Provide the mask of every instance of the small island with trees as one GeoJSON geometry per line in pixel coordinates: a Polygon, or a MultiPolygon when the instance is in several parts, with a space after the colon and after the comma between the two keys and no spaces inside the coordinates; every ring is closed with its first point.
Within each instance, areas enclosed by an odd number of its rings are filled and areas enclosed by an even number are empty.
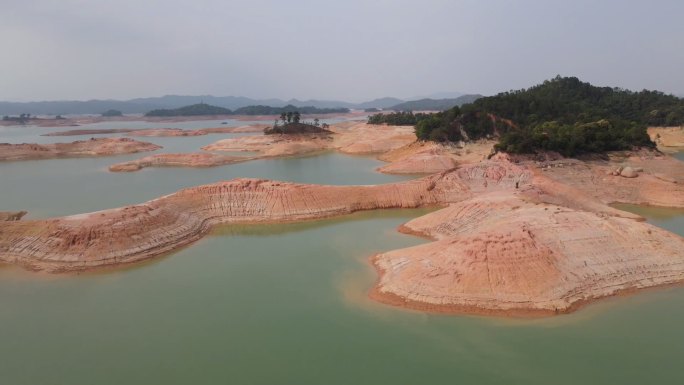
{"type": "Polygon", "coordinates": [[[36,117],[32,117],[31,114],[27,113],[22,113],[21,115],[15,116],[6,115],[1,119],[5,122],[8,122],[15,123],[23,125],[28,123],[33,119],[36,117]]]}
{"type": "Polygon", "coordinates": [[[123,113],[121,111],[114,109],[109,109],[101,114],[102,117],[119,117],[123,116],[123,113]]]}
{"type": "Polygon", "coordinates": [[[173,109],[158,109],[150,111],[144,115],[148,117],[166,117],[189,116],[201,116],[224,115],[228,115],[232,114],[232,111],[226,108],[214,106],[203,103],[196,104],[173,109]]]}
{"type": "Polygon", "coordinates": [[[329,125],[326,123],[321,124],[319,119],[315,118],[312,123],[305,122],[301,122],[301,113],[298,111],[290,111],[286,112],[282,112],[280,116],[280,120],[275,120],[274,124],[271,128],[267,128],[264,132],[266,135],[281,134],[331,134],[332,132],[328,130],[329,125]]]}

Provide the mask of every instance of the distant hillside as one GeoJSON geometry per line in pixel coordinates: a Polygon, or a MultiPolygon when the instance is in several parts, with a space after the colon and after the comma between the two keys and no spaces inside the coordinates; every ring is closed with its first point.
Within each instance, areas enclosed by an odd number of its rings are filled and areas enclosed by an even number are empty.
{"type": "Polygon", "coordinates": [[[483,96],[481,95],[464,95],[456,98],[444,99],[423,99],[405,102],[391,106],[389,109],[397,111],[442,111],[447,110],[456,106],[460,106],[464,104],[471,103],[483,96]]]}
{"type": "Polygon", "coordinates": [[[248,106],[239,108],[233,111],[225,108],[211,105],[205,103],[201,103],[173,109],[157,109],[147,112],[144,116],[155,117],[190,116],[213,115],[279,115],[282,113],[293,112],[297,111],[301,114],[317,114],[346,113],[350,111],[346,108],[319,108],[311,106],[298,107],[293,105],[287,105],[283,107],[275,107],[262,105],[248,106]]]}
{"type": "Polygon", "coordinates": [[[400,99],[389,97],[385,97],[383,98],[375,99],[371,101],[357,104],[354,108],[363,109],[374,108],[383,109],[387,109],[391,107],[405,101],[400,99]]]}
{"type": "Polygon", "coordinates": [[[299,107],[294,105],[287,105],[283,107],[276,107],[260,105],[250,106],[240,108],[234,111],[233,114],[238,115],[279,115],[284,112],[292,112],[297,111],[302,114],[319,114],[342,113],[350,112],[348,108],[319,108],[311,106],[303,106],[299,107]]]}
{"type": "MultiPolygon", "coordinates": [[[[290,104],[299,108],[312,107],[323,109],[336,109],[343,108],[364,110],[369,108],[388,109],[401,104],[406,100],[390,97],[385,97],[359,103],[333,100],[305,100],[291,99],[287,101],[275,98],[269,99],[258,99],[236,96],[223,96],[201,95],[196,96],[178,95],[168,95],[159,97],[138,98],[127,100],[98,100],[78,101],[74,100],[56,101],[21,102],[0,102],[0,115],[17,115],[25,113],[33,115],[80,115],[87,114],[100,115],[103,111],[112,110],[117,110],[125,114],[143,114],[152,110],[168,110],[198,104],[206,104],[233,110],[251,106],[261,106],[284,107],[290,104]]],[[[448,100],[456,99],[456,102],[445,102],[436,106],[449,105],[453,106],[462,103],[458,98],[448,98],[448,100]]],[[[453,95],[458,93],[439,93],[433,95],[453,95]]],[[[432,97],[437,101],[442,99],[432,97]]]]}
{"type": "Polygon", "coordinates": [[[435,92],[437,93],[432,93],[430,94],[412,97],[407,99],[408,100],[431,99],[454,99],[464,95],[466,94],[459,92],[435,92]]]}
{"type": "Polygon", "coordinates": [[[157,109],[147,112],[144,116],[153,117],[161,117],[184,116],[197,116],[220,115],[227,115],[232,114],[231,110],[224,108],[201,103],[182,107],[175,109],[157,109]]]}
{"type": "Polygon", "coordinates": [[[295,99],[287,101],[279,99],[256,99],[230,96],[222,97],[217,97],[209,95],[194,96],[168,95],[160,97],[140,98],[125,101],[113,100],[65,101],[15,102],[0,102],[0,115],[18,115],[24,113],[34,115],[52,115],[89,114],[100,115],[103,111],[112,110],[118,110],[125,114],[142,114],[152,110],[175,109],[185,106],[203,103],[232,110],[257,105],[277,107],[284,107],[288,105],[293,105],[297,107],[334,108],[362,109],[369,108],[386,108],[404,101],[394,98],[383,98],[361,103],[353,103],[341,101],[311,100],[302,101],[295,99]]]}
{"type": "Polygon", "coordinates": [[[130,101],[102,100],[91,100],[89,101],[52,101],[30,102],[0,102],[0,115],[16,115],[24,113],[29,113],[33,115],[56,115],[79,114],[93,114],[100,115],[103,111],[112,110],[118,110],[128,114],[143,113],[163,106],[151,103],[138,103],[130,101]]]}

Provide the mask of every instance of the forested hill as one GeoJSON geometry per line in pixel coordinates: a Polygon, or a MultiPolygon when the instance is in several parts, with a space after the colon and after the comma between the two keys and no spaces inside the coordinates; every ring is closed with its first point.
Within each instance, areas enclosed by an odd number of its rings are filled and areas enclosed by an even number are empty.
{"type": "Polygon", "coordinates": [[[299,107],[292,105],[287,105],[283,107],[275,107],[259,105],[254,106],[248,106],[240,108],[234,111],[234,114],[239,115],[278,115],[284,112],[292,112],[296,111],[302,114],[319,114],[342,113],[346,113],[350,111],[348,108],[319,108],[312,106],[305,106],[299,107]]]}
{"type": "Polygon", "coordinates": [[[637,146],[653,146],[646,132],[648,126],[684,125],[684,100],[656,91],[645,91],[635,92],[611,87],[597,87],[573,77],[557,77],[541,84],[527,89],[502,93],[495,96],[481,98],[470,104],[441,113],[420,121],[416,125],[416,134],[420,139],[436,141],[474,139],[490,136],[499,136],[498,150],[514,153],[531,153],[539,151],[557,151],[567,156],[583,153],[627,149],[637,146]]]}
{"type": "Polygon", "coordinates": [[[546,121],[556,121],[567,124],[574,123],[587,123],[603,119],[622,119],[655,126],[680,124],[684,118],[684,101],[674,95],[666,95],[662,92],[645,90],[638,92],[608,87],[597,87],[573,77],[557,77],[539,85],[523,90],[502,93],[492,97],[481,98],[473,103],[474,107],[513,120],[517,123],[525,125],[535,124],[546,121]]]}
{"type": "Polygon", "coordinates": [[[155,117],[189,116],[196,116],[225,115],[232,114],[232,111],[226,108],[214,106],[202,103],[186,106],[174,109],[158,109],[150,111],[144,115],[146,116],[155,117]]]}

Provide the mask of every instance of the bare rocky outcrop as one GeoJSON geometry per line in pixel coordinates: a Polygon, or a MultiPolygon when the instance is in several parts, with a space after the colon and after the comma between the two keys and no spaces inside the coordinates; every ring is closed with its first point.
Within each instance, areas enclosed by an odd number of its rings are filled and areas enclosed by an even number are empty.
{"type": "Polygon", "coordinates": [[[628,178],[636,178],[638,175],[638,171],[633,168],[628,166],[623,168],[622,169],[619,174],[620,176],[628,178]]]}
{"type": "Polygon", "coordinates": [[[460,165],[476,163],[486,159],[492,152],[494,141],[479,141],[456,144],[417,141],[381,155],[379,159],[391,163],[376,170],[380,172],[394,174],[430,174],[445,171],[460,165]]]}
{"type": "Polygon", "coordinates": [[[77,141],[70,143],[38,144],[16,144],[0,143],[0,161],[42,159],[70,157],[99,156],[104,156],[135,153],[146,151],[155,151],[162,147],[148,142],[142,142],[127,138],[92,138],[89,140],[77,141]]]}

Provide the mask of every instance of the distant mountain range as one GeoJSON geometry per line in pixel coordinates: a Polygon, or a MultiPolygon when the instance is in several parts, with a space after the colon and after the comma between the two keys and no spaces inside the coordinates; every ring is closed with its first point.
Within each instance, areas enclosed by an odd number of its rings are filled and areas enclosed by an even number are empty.
{"type": "Polygon", "coordinates": [[[437,99],[426,98],[422,99],[404,102],[393,106],[389,109],[400,111],[441,111],[453,108],[455,106],[462,106],[460,105],[471,103],[483,96],[478,94],[474,94],[472,95],[463,95],[455,98],[437,99]]]}
{"type": "MultiPolygon", "coordinates": [[[[319,108],[338,108],[361,109],[375,108],[382,109],[392,109],[396,106],[402,106],[407,100],[390,97],[381,98],[361,103],[352,103],[343,101],[327,100],[307,100],[255,99],[244,97],[227,96],[219,97],[208,95],[192,96],[170,95],[160,97],[138,98],[124,101],[118,100],[59,101],[19,102],[0,102],[0,115],[17,115],[25,113],[35,115],[100,114],[108,110],[117,110],[127,114],[143,114],[153,110],[162,109],[173,109],[195,104],[204,103],[233,110],[249,106],[260,106],[283,107],[287,105],[293,105],[299,107],[309,106],[319,108]]],[[[443,101],[451,99],[427,99],[419,101],[419,106],[427,105],[430,109],[434,109],[435,102],[441,105],[450,105],[447,109],[457,104],[443,101]]],[[[442,95],[448,93],[440,93],[434,95],[442,95]]]]}

